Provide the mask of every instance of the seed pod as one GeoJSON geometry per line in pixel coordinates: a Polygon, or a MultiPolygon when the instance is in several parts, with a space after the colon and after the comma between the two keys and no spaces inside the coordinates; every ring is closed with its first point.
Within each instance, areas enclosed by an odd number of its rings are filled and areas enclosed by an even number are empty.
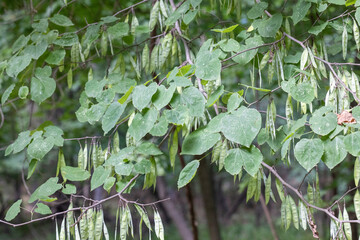
{"type": "Polygon", "coordinates": [[[103,216],[103,212],[101,208],[100,210],[98,210],[96,214],[95,225],[95,240],[101,240],[103,228],[103,223],[104,221],[103,216]]]}
{"type": "Polygon", "coordinates": [[[358,52],[360,48],[360,37],[359,28],[355,20],[353,22],[353,30],[354,38],[356,45],[358,52]]]}
{"type": "Polygon", "coordinates": [[[136,27],[139,26],[139,23],[137,18],[135,14],[133,14],[131,24],[131,34],[135,36],[136,27]]]}
{"type": "Polygon", "coordinates": [[[314,56],[312,50],[308,47],[307,46],[308,54],[310,58],[311,63],[314,68],[317,68],[317,64],[316,64],[314,56]]]}
{"type": "Polygon", "coordinates": [[[219,171],[223,168],[225,159],[227,154],[227,141],[225,138],[222,144],[221,152],[220,153],[218,165],[219,165],[219,171]]]}
{"type": "MultiPolygon", "coordinates": [[[[74,223],[74,216],[73,211],[69,211],[67,214],[67,219],[68,235],[68,239],[70,239],[69,234],[70,232],[73,237],[75,234],[75,229],[73,225],[74,223]]],[[[73,208],[73,204],[71,201],[69,206],[68,209],[69,210],[71,210],[73,208]]]]}
{"type": "Polygon", "coordinates": [[[223,141],[219,140],[214,147],[212,153],[211,163],[218,161],[218,159],[219,159],[222,146],[222,142],[223,141]]]}
{"type": "Polygon", "coordinates": [[[63,72],[64,68],[64,58],[60,61],[59,68],[59,72],[63,72]]]}
{"type": "Polygon", "coordinates": [[[152,31],[154,28],[157,22],[158,16],[160,9],[160,2],[158,1],[156,1],[150,13],[149,26],[150,31],[152,31]]]}
{"type": "Polygon", "coordinates": [[[149,70],[149,63],[150,61],[149,56],[150,58],[149,53],[149,49],[147,44],[146,43],[142,52],[142,68],[146,71],[144,72],[148,72],[149,70]]]}
{"type": "Polygon", "coordinates": [[[160,0],[160,6],[161,14],[165,17],[167,18],[168,16],[164,1],[162,0],[160,0]]]}
{"type": "Polygon", "coordinates": [[[285,108],[286,118],[289,125],[290,123],[290,122],[293,117],[293,111],[292,98],[290,94],[288,94],[288,97],[286,103],[286,110],[285,108]]]}
{"type": "Polygon", "coordinates": [[[82,239],[87,239],[89,235],[88,228],[87,219],[87,215],[85,212],[80,220],[80,234],[82,239]]]}
{"type": "Polygon", "coordinates": [[[270,49],[263,57],[259,65],[259,69],[261,70],[267,65],[270,58],[270,49]]]}
{"type": "Polygon", "coordinates": [[[80,63],[80,52],[79,45],[80,44],[76,43],[72,46],[71,51],[71,67],[76,67],[78,63],[79,61],[80,63]]]}
{"type": "Polygon", "coordinates": [[[268,82],[270,83],[272,81],[275,71],[275,61],[272,61],[270,65],[269,63],[268,72],[268,82]]]}
{"type": "Polygon", "coordinates": [[[67,80],[68,88],[70,89],[72,87],[73,81],[73,75],[72,68],[70,68],[67,74],[67,80]]]}
{"type": "MultiPolygon", "coordinates": [[[[291,28],[288,18],[286,18],[285,21],[285,32],[289,35],[291,36],[291,28]]],[[[292,42],[290,38],[286,37],[285,40],[286,49],[289,50],[291,46],[292,42]]]]}
{"type": "Polygon", "coordinates": [[[95,235],[94,226],[94,219],[95,213],[94,213],[92,208],[90,208],[87,212],[87,219],[88,233],[89,235],[88,236],[89,240],[94,240],[95,235]]]}
{"type": "Polygon", "coordinates": [[[342,37],[342,44],[343,58],[345,61],[347,53],[347,49],[348,35],[346,25],[345,25],[343,30],[342,37]]]}
{"type": "Polygon", "coordinates": [[[101,55],[102,57],[106,56],[107,52],[108,44],[108,39],[106,35],[106,32],[103,32],[101,38],[100,44],[101,50],[101,55]]]}
{"type": "Polygon", "coordinates": [[[305,48],[301,56],[300,65],[300,69],[303,70],[304,70],[308,59],[308,50],[306,49],[305,48]]]}

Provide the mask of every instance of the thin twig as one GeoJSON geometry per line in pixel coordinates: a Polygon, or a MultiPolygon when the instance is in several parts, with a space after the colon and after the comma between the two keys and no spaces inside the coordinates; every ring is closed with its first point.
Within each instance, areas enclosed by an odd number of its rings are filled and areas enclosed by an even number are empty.
{"type": "Polygon", "coordinates": [[[301,193],[294,187],[285,181],[277,172],[274,167],[269,166],[269,165],[264,162],[261,162],[262,166],[268,169],[282,184],[296,194],[299,198],[306,206],[317,210],[324,213],[337,222],[342,223],[356,223],[360,224],[360,220],[341,220],[332,213],[331,210],[319,207],[308,202],[307,201],[301,193]]]}

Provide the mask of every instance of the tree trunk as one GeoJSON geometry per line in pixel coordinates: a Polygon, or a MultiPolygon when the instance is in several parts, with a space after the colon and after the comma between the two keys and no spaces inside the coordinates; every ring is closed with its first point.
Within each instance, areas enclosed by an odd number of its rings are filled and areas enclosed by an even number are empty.
{"type": "MultiPolygon", "coordinates": [[[[172,220],[180,235],[183,240],[189,240],[193,239],[192,233],[182,213],[175,204],[175,203],[174,199],[170,199],[172,200],[161,202],[162,205],[166,211],[166,213],[170,218],[172,220]]],[[[156,189],[159,199],[164,199],[168,197],[168,195],[166,187],[166,183],[163,177],[157,177],[156,189]]]]}
{"type": "Polygon", "coordinates": [[[213,186],[214,186],[212,175],[212,170],[209,163],[204,158],[201,162],[198,170],[198,174],[202,195],[203,205],[205,209],[206,218],[210,237],[211,240],[220,240],[221,238],[216,209],[215,195],[213,186]]]}

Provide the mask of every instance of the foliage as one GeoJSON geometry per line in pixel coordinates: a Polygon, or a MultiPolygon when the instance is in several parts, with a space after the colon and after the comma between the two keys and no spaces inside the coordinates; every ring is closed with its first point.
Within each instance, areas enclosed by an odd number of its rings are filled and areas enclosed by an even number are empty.
{"type": "MultiPolygon", "coordinates": [[[[26,204],[34,203],[31,213],[44,214],[45,218],[32,219],[30,223],[52,217],[52,212],[47,204],[57,200],[56,191],[69,196],[70,204],[57,231],[60,239],[94,239],[109,238],[101,204],[118,196],[123,203],[117,208],[116,217],[121,239],[134,235],[133,215],[129,205],[134,205],[142,223],[160,239],[164,239],[165,229],[155,203],[143,204],[125,199],[121,193],[130,192],[136,181],[142,182],[144,188],[156,187],[156,177],[169,172],[185,158],[187,162],[178,176],[178,189],[189,185],[203,163],[210,159],[217,166],[240,180],[240,185],[247,188],[247,199],[260,200],[263,182],[266,203],[275,197],[272,189],[271,174],[275,182],[281,204],[280,215],[282,225],[286,231],[292,223],[296,229],[309,227],[315,239],[319,237],[313,211],[324,212],[331,220],[330,233],[333,238],[351,238],[351,223],[358,224],[360,220],[349,221],[350,204],[354,204],[356,216],[359,217],[360,202],[357,188],[360,177],[360,124],[360,91],[357,66],[359,46],[360,1],[331,0],[323,1],[211,1],[191,0],[175,2],[165,0],[126,2],[126,6],[118,6],[118,13],[104,3],[100,11],[96,9],[100,4],[85,0],[88,10],[80,2],[63,0],[50,3],[46,6],[31,7],[31,25],[24,21],[10,23],[4,30],[14,32],[1,49],[0,66],[2,96],[0,109],[4,157],[10,158],[22,153],[28,166],[27,180],[37,171],[37,165],[50,160],[57,151],[57,165],[53,162],[52,176],[41,184],[31,195],[26,204]],[[326,208],[319,187],[319,167],[324,163],[331,171],[346,161],[351,162],[356,186],[345,194],[355,191],[354,203],[348,202],[340,207],[342,197],[326,208]],[[288,183],[274,168],[285,164],[294,168],[298,162],[307,172],[316,171],[315,181],[308,184],[306,198],[299,189],[288,183]],[[91,203],[87,206],[72,206],[72,196],[80,193],[80,185],[90,183],[90,192],[101,187],[109,193],[108,197],[91,203]],[[31,116],[29,122],[15,129],[17,137],[11,138],[10,121],[24,117],[29,107],[31,116]],[[220,21],[209,27],[213,10],[220,16],[220,21]],[[78,146],[75,140],[80,144],[76,157],[68,155],[78,146]],[[41,122],[32,122],[32,115],[40,115],[41,122]],[[146,208],[149,204],[152,208],[150,221],[146,208]],[[168,139],[168,148],[162,146],[168,139]]],[[[15,218],[25,200],[20,198],[11,206],[2,222],[14,226],[19,226],[8,222],[15,218]]]]}

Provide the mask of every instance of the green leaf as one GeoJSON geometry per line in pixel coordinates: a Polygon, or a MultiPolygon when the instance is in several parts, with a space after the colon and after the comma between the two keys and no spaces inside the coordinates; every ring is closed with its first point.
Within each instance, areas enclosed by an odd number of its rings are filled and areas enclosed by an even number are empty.
{"type": "Polygon", "coordinates": [[[301,139],[296,145],[294,150],[294,154],[297,160],[300,164],[302,166],[308,171],[309,171],[320,161],[322,154],[323,156],[324,149],[323,145],[320,139],[301,139]]]}
{"type": "Polygon", "coordinates": [[[48,28],[48,19],[44,18],[45,19],[41,19],[37,22],[32,23],[32,25],[31,25],[33,29],[37,31],[42,33],[46,33],[48,28]]]}
{"type": "Polygon", "coordinates": [[[168,104],[173,96],[174,92],[176,88],[175,85],[171,85],[167,90],[164,85],[160,85],[159,87],[158,85],[157,91],[152,97],[152,102],[157,109],[160,110],[168,104]]]}
{"type": "Polygon", "coordinates": [[[301,82],[303,83],[298,84],[290,89],[290,93],[293,98],[297,101],[302,102],[308,104],[310,104],[313,100],[315,96],[314,95],[314,89],[312,85],[310,83],[306,82],[301,82]]]}
{"type": "Polygon", "coordinates": [[[28,172],[26,180],[27,179],[28,180],[29,178],[30,180],[30,178],[34,172],[36,168],[38,161],[39,160],[34,159],[33,158],[29,164],[28,172]]]}
{"type": "Polygon", "coordinates": [[[206,128],[201,128],[191,133],[185,138],[182,146],[182,150],[181,154],[195,155],[199,155],[205,152],[211,148],[213,146],[221,139],[221,135],[218,133],[213,133],[209,132],[206,128]]]}
{"type": "Polygon", "coordinates": [[[115,101],[108,107],[102,119],[102,128],[104,132],[104,135],[106,135],[116,124],[120,117],[124,111],[126,107],[126,104],[121,104],[116,101],[115,101]]]}
{"type": "Polygon", "coordinates": [[[189,87],[184,90],[180,96],[180,101],[175,103],[172,102],[172,104],[176,109],[180,104],[180,106],[185,105],[189,111],[189,115],[195,117],[199,117],[203,116],[205,109],[205,105],[206,101],[204,97],[200,91],[197,88],[193,87],[189,87]]]}
{"type": "Polygon", "coordinates": [[[179,106],[171,110],[164,110],[163,113],[164,119],[169,123],[176,125],[183,125],[185,122],[189,117],[189,110],[184,106],[179,106]]]}
{"type": "Polygon", "coordinates": [[[309,31],[308,32],[312,34],[317,35],[323,31],[326,27],[328,24],[328,22],[325,22],[319,25],[313,26],[309,29],[309,31]]]}
{"type": "Polygon", "coordinates": [[[196,58],[195,65],[196,66],[195,75],[199,78],[205,80],[215,80],[219,78],[220,77],[221,69],[221,62],[218,58],[218,55],[213,52],[207,50],[205,51],[199,52],[199,53],[196,58]]]}
{"type": "Polygon", "coordinates": [[[177,184],[179,189],[183,187],[189,183],[194,177],[200,164],[199,160],[194,160],[190,162],[181,170],[180,175],[177,184]]]}
{"type": "Polygon", "coordinates": [[[226,115],[221,121],[221,131],[227,139],[233,142],[249,147],[259,132],[261,127],[261,117],[260,113],[256,110],[242,107],[240,109],[233,112],[233,114],[226,115]]]}
{"type": "Polygon", "coordinates": [[[66,194],[70,195],[71,194],[75,194],[76,192],[76,186],[72,184],[66,184],[64,188],[62,190],[63,193],[66,194]]]}
{"type": "Polygon", "coordinates": [[[140,85],[135,87],[132,94],[132,100],[134,107],[141,111],[150,103],[152,96],[156,93],[157,89],[157,85],[156,83],[152,83],[147,87],[144,85],[140,85]]]}
{"type": "Polygon", "coordinates": [[[222,85],[216,89],[208,99],[206,105],[206,107],[210,107],[216,103],[223,93],[224,91],[224,86],[222,85]]]}
{"type": "Polygon", "coordinates": [[[6,102],[13,90],[15,86],[15,84],[11,84],[5,91],[2,96],[1,99],[1,103],[2,105],[6,102]]]}
{"type": "Polygon", "coordinates": [[[270,18],[266,20],[262,20],[259,24],[258,26],[258,30],[259,34],[263,37],[275,37],[276,34],[279,29],[280,29],[283,19],[282,15],[279,13],[277,13],[270,18]]]}
{"type": "Polygon", "coordinates": [[[40,214],[45,215],[50,214],[52,213],[49,207],[46,205],[42,203],[37,203],[36,205],[37,207],[34,211],[40,214]]]}
{"type": "Polygon", "coordinates": [[[91,80],[87,82],[86,82],[85,86],[85,90],[86,94],[88,97],[92,97],[96,98],[102,92],[104,85],[105,87],[106,81],[102,80],[103,81],[98,81],[94,79],[95,80],[91,80]]]}
{"type": "Polygon", "coordinates": [[[255,35],[254,37],[246,39],[245,41],[245,45],[241,45],[237,52],[240,52],[245,51],[245,52],[242,53],[234,57],[233,56],[233,61],[234,61],[242,65],[244,65],[248,63],[254,58],[258,51],[258,49],[257,48],[253,50],[247,51],[245,50],[251,49],[249,48],[257,47],[261,45],[263,44],[263,40],[262,39],[259,35],[255,35]]]}
{"type": "Polygon", "coordinates": [[[64,33],[60,38],[55,40],[54,43],[55,44],[63,47],[66,46],[71,46],[79,42],[78,37],[78,35],[74,33],[64,33]]]}
{"type": "Polygon", "coordinates": [[[247,173],[254,177],[259,170],[259,169],[263,160],[263,156],[260,151],[255,145],[251,145],[251,147],[249,148],[241,147],[240,150],[240,158],[247,173]]]}
{"type": "Polygon", "coordinates": [[[124,36],[127,36],[129,31],[129,25],[127,23],[123,22],[119,22],[113,26],[109,27],[107,31],[111,36],[113,38],[120,38],[124,36]]]}
{"type": "Polygon", "coordinates": [[[59,147],[62,147],[63,145],[64,140],[62,136],[64,134],[63,130],[58,127],[54,126],[48,126],[43,129],[45,130],[44,137],[46,137],[46,141],[48,141],[59,147]]]}
{"type": "Polygon", "coordinates": [[[19,88],[18,95],[20,99],[26,99],[26,96],[27,98],[29,92],[29,88],[26,86],[22,86],[19,88]]]}
{"type": "Polygon", "coordinates": [[[118,174],[122,176],[129,176],[131,173],[134,167],[135,166],[131,163],[124,163],[122,162],[118,164],[115,167],[115,172],[118,174]]]}
{"type": "Polygon", "coordinates": [[[84,37],[84,45],[88,45],[95,41],[100,36],[99,32],[100,28],[100,24],[94,24],[96,25],[92,25],[87,28],[84,37]]]}
{"type": "Polygon", "coordinates": [[[268,3],[264,2],[260,2],[256,4],[247,12],[247,14],[248,18],[253,19],[255,19],[263,15],[265,9],[268,7],[268,3]]]}
{"type": "Polygon", "coordinates": [[[355,132],[350,134],[346,136],[345,136],[344,140],[345,148],[351,155],[356,156],[360,156],[360,132],[355,132]]]}
{"type": "Polygon", "coordinates": [[[86,180],[90,177],[90,173],[87,171],[83,169],[78,168],[78,167],[65,166],[61,168],[61,173],[63,177],[71,181],[84,181],[86,180]]]}
{"type": "Polygon", "coordinates": [[[233,25],[227,28],[221,29],[212,29],[211,31],[222,33],[229,33],[234,31],[238,26],[238,24],[234,25],[233,25]]]}
{"type": "Polygon", "coordinates": [[[337,126],[337,118],[336,114],[331,111],[333,111],[333,107],[327,106],[320,108],[314,112],[313,116],[310,118],[309,123],[311,128],[316,134],[324,136],[328,134],[334,130],[337,126]]]}
{"type": "Polygon", "coordinates": [[[108,193],[110,191],[116,180],[116,178],[114,177],[108,177],[105,181],[104,186],[103,184],[104,191],[105,189],[108,193]]]}
{"type": "Polygon", "coordinates": [[[54,92],[56,88],[56,83],[54,79],[50,77],[52,71],[51,70],[50,66],[46,66],[43,68],[36,68],[35,72],[35,76],[31,80],[31,99],[37,103],[39,104],[51,96],[54,92]]]}
{"type": "Polygon", "coordinates": [[[324,143],[324,154],[321,158],[331,171],[336,165],[343,161],[347,154],[346,148],[344,143],[342,137],[337,136],[332,140],[328,139],[322,143],[324,143]]]}
{"type": "Polygon", "coordinates": [[[239,52],[240,48],[240,43],[235,40],[231,38],[226,40],[221,44],[220,43],[220,48],[225,52],[239,52]]]}
{"type": "Polygon", "coordinates": [[[227,108],[228,112],[231,112],[237,109],[240,105],[243,100],[243,98],[237,93],[232,93],[230,97],[227,104],[227,108]]]}
{"type": "Polygon", "coordinates": [[[292,19],[295,25],[299,22],[305,17],[311,6],[311,3],[303,0],[300,1],[299,0],[295,6],[294,5],[292,19]]]}
{"type": "Polygon", "coordinates": [[[160,118],[157,123],[155,123],[153,127],[150,131],[149,133],[154,136],[161,136],[165,135],[168,129],[168,123],[164,115],[164,113],[160,118]]]}
{"type": "Polygon", "coordinates": [[[157,119],[158,113],[156,109],[150,108],[143,116],[141,113],[137,113],[134,118],[128,130],[129,134],[134,137],[135,141],[138,141],[143,137],[151,130],[155,123],[157,119]]]}
{"type": "Polygon", "coordinates": [[[6,150],[5,155],[6,156],[12,152],[15,154],[21,151],[31,142],[32,138],[30,135],[30,130],[22,132],[18,135],[18,137],[15,141],[15,142],[10,145],[9,146],[6,150]]]}
{"type": "Polygon", "coordinates": [[[100,186],[104,184],[109,175],[111,171],[111,168],[105,168],[102,166],[98,166],[94,171],[92,175],[90,184],[91,186],[91,191],[92,191],[100,186]]]}
{"type": "Polygon", "coordinates": [[[156,156],[164,154],[162,152],[154,143],[150,142],[144,142],[137,146],[135,150],[138,153],[145,155],[149,155],[156,156]]]}
{"type": "Polygon", "coordinates": [[[31,58],[36,60],[40,58],[40,56],[42,56],[46,50],[48,46],[48,42],[45,40],[43,40],[41,41],[35,45],[30,45],[25,48],[23,52],[27,55],[31,56],[31,58]]]}
{"type": "Polygon", "coordinates": [[[131,147],[127,147],[122,149],[117,153],[116,154],[112,154],[110,158],[107,159],[104,165],[105,166],[114,166],[118,164],[119,163],[123,162],[123,160],[128,158],[133,154],[134,148],[132,145],[131,147]]]}
{"type": "Polygon", "coordinates": [[[57,25],[65,27],[69,26],[73,26],[74,25],[71,20],[67,17],[63,15],[59,14],[55,14],[52,18],[48,19],[52,22],[57,25]]]}
{"type": "Polygon", "coordinates": [[[356,2],[356,0],[347,0],[345,4],[345,6],[350,6],[355,4],[356,2]]]}
{"type": "Polygon", "coordinates": [[[12,204],[12,205],[8,210],[6,214],[5,219],[6,221],[10,221],[12,220],[19,214],[20,210],[20,206],[22,202],[22,199],[17,200],[15,203],[12,204]]]}
{"type": "Polygon", "coordinates": [[[225,164],[224,162],[225,170],[228,172],[232,175],[236,175],[240,173],[242,169],[243,165],[243,162],[241,158],[242,156],[241,150],[238,148],[233,149],[229,150],[225,159],[225,164]]]}
{"type": "Polygon", "coordinates": [[[26,46],[30,38],[29,36],[25,37],[26,36],[22,35],[21,36],[17,38],[17,39],[12,46],[12,53],[14,53],[18,51],[26,46]]]}
{"type": "Polygon", "coordinates": [[[327,0],[327,2],[332,4],[339,5],[345,5],[346,1],[345,3],[345,0],[327,0]]]}
{"type": "Polygon", "coordinates": [[[9,59],[8,65],[6,69],[7,75],[11,76],[9,77],[14,77],[16,78],[18,74],[24,70],[30,63],[31,61],[31,57],[28,55],[24,55],[20,56],[16,56],[9,59]]]}
{"type": "Polygon", "coordinates": [[[66,51],[62,49],[58,50],[56,50],[51,52],[45,60],[48,64],[56,65],[60,65],[66,54],[66,51]]]}
{"type": "Polygon", "coordinates": [[[53,142],[49,141],[48,140],[41,137],[40,137],[33,140],[28,147],[27,152],[27,154],[31,157],[29,158],[40,160],[53,148],[54,144],[53,142]]]}
{"type": "Polygon", "coordinates": [[[54,178],[50,178],[44,183],[35,190],[30,197],[29,201],[27,202],[31,203],[39,199],[45,199],[49,197],[49,196],[53,194],[58,190],[62,188],[62,185],[57,183],[58,181],[58,177],[52,177],[54,178]]]}
{"type": "Polygon", "coordinates": [[[134,165],[134,169],[136,173],[142,174],[146,174],[150,172],[151,170],[151,163],[150,161],[145,159],[142,159],[134,165]]]}
{"type": "Polygon", "coordinates": [[[107,109],[108,106],[109,105],[101,102],[100,103],[93,105],[92,105],[90,109],[89,108],[85,115],[87,119],[87,120],[90,124],[94,124],[96,122],[100,120],[100,119],[104,114],[107,109]]]}

